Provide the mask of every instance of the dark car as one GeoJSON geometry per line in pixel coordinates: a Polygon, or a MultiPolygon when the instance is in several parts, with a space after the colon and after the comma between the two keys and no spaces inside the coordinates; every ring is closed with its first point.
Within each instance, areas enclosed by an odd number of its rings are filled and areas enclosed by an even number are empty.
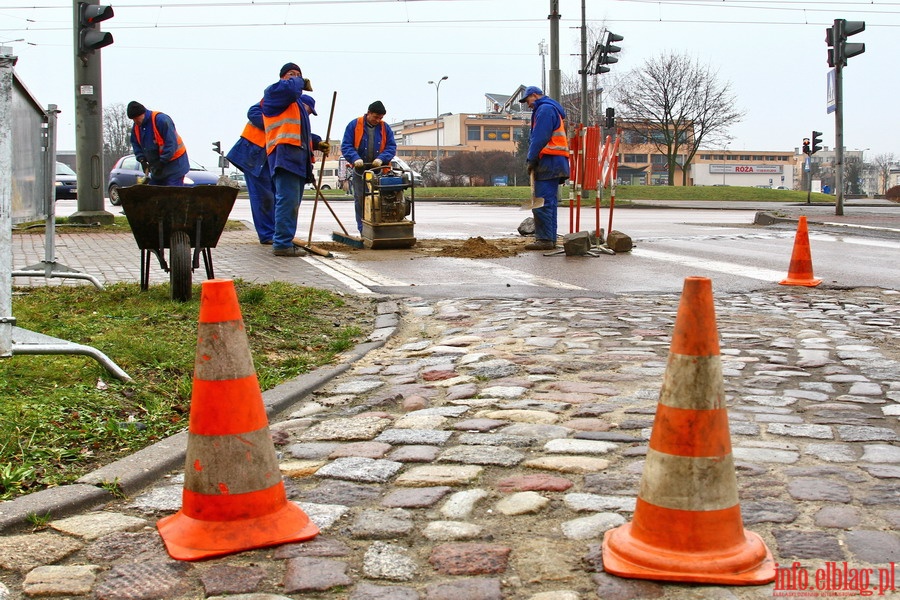
{"type": "Polygon", "coordinates": [[[63,162],[56,162],[55,187],[55,199],[77,199],[77,177],[75,171],[63,162]]]}
{"type": "MultiPolygon", "coordinates": [[[[118,188],[130,186],[137,184],[139,178],[144,178],[144,173],[139,163],[133,154],[124,156],[116,162],[109,175],[108,194],[111,204],[119,206],[118,188]]],[[[190,170],[185,176],[183,181],[185,186],[214,185],[218,182],[218,176],[207,170],[200,164],[190,159],[190,170]]]]}

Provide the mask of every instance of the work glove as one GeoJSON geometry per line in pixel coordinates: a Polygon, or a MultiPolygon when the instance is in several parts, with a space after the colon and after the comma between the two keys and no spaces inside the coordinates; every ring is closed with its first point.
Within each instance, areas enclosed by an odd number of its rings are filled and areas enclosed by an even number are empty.
{"type": "Polygon", "coordinates": [[[357,169],[362,169],[364,166],[364,161],[361,159],[356,159],[358,160],[354,161],[353,166],[357,169]]]}
{"type": "Polygon", "coordinates": [[[142,171],[146,174],[148,173],[150,169],[150,165],[148,161],[145,159],[141,159],[140,162],[142,169],[142,171]]]}
{"type": "Polygon", "coordinates": [[[526,166],[528,174],[530,175],[536,171],[537,170],[538,162],[537,160],[528,160],[526,166]]]}
{"type": "Polygon", "coordinates": [[[326,155],[330,152],[330,144],[326,141],[320,141],[317,145],[317,149],[321,151],[326,155]]]}
{"type": "Polygon", "coordinates": [[[304,86],[303,91],[312,92],[313,88],[310,79],[306,78],[303,78],[304,84],[304,86]]]}
{"type": "Polygon", "coordinates": [[[381,166],[383,161],[377,158],[373,160],[372,164],[373,168],[377,168],[381,166]]]}

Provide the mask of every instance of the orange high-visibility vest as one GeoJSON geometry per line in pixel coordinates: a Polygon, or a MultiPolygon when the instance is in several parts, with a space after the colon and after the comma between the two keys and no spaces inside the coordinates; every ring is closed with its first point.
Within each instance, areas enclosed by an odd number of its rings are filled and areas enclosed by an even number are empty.
{"type": "MultiPolygon", "coordinates": [[[[157,129],[156,120],[159,111],[151,111],[151,123],[155,141],[161,153],[164,144],[164,140],[157,129]]],[[[176,142],[177,146],[172,158],[173,160],[178,158],[186,152],[186,149],[180,136],[176,130],[176,142]]],[[[138,145],[142,146],[141,141],[140,127],[135,123],[134,132],[138,145]]]]}
{"type": "Polygon", "coordinates": [[[553,132],[550,140],[546,146],[539,152],[539,156],[548,155],[552,155],[569,156],[568,139],[567,141],[565,125],[563,119],[560,115],[558,127],[553,132]]]}
{"type": "MultiPolygon", "coordinates": [[[[354,148],[359,149],[362,138],[364,134],[365,126],[364,127],[365,120],[364,116],[357,119],[354,136],[354,148]]],[[[383,121],[381,124],[381,140],[380,147],[378,150],[378,154],[383,152],[386,145],[386,127],[383,121]]]]}
{"type": "Polygon", "coordinates": [[[265,144],[267,154],[271,154],[278,144],[288,144],[303,147],[302,121],[298,102],[292,102],[281,114],[271,117],[263,115],[265,130],[265,144]]]}
{"type": "Polygon", "coordinates": [[[243,130],[241,136],[253,144],[259,147],[265,147],[266,145],[265,131],[259,128],[252,123],[248,121],[243,130]]]}

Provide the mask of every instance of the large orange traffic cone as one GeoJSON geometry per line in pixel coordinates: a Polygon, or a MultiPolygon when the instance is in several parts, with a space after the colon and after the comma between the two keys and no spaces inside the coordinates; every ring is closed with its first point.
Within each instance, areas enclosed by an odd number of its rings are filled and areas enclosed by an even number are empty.
{"type": "Polygon", "coordinates": [[[170,555],[177,560],[197,560],[256,548],[312,539],[320,531],[298,506],[287,501],[262,399],[234,286],[231,280],[212,279],[203,282],[186,457],[182,509],[174,515],[162,519],[156,524],[170,555]]]}
{"type": "Polygon", "coordinates": [[[685,281],[674,329],[669,357],[650,439],[633,521],[605,533],[602,551],[604,569],[609,573],[630,578],[737,585],[763,584],[775,580],[774,559],[760,536],[743,529],[725,404],[723,379],[710,278],[689,277],[685,281]]]}
{"type": "Polygon", "coordinates": [[[788,285],[814,287],[821,283],[821,279],[814,279],[807,225],[807,218],[804,216],[800,216],[787,278],[779,282],[782,285],[788,285]]]}

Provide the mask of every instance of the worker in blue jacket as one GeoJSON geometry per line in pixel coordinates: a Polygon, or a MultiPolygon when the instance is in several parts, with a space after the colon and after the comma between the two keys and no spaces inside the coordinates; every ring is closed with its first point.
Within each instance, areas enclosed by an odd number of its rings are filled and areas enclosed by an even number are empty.
{"type": "Polygon", "coordinates": [[[140,163],[149,179],[149,185],[178,186],[183,185],[183,180],[190,168],[187,152],[171,118],[164,113],[147,110],[140,102],[130,101],[126,108],[127,117],[134,122],[130,137],[130,141],[136,158],[140,163]]]}
{"type": "Polygon", "coordinates": [[[266,88],[262,101],[262,113],[265,132],[267,159],[275,190],[275,229],[273,239],[273,254],[277,256],[302,256],[306,254],[302,248],[293,244],[297,226],[298,212],[306,182],[315,182],[313,167],[313,151],[320,150],[327,155],[330,148],[329,144],[311,131],[309,113],[310,97],[303,103],[304,91],[313,91],[309,81],[303,78],[301,69],[294,63],[287,63],[281,68],[278,81],[266,88]]]}
{"type": "Polygon", "coordinates": [[[369,105],[366,114],[351,121],[347,126],[343,136],[341,148],[344,159],[354,167],[350,182],[354,197],[357,228],[361,233],[364,208],[364,195],[363,174],[366,169],[377,168],[383,165],[389,166],[396,154],[396,142],[391,127],[383,121],[386,110],[382,101],[375,101],[369,105]]]}
{"type": "Polygon", "coordinates": [[[238,140],[225,157],[243,173],[245,178],[253,222],[261,244],[272,245],[275,229],[275,191],[267,160],[265,135],[261,104],[257,103],[250,107],[247,113],[248,120],[238,140]]]}
{"type": "Polygon", "coordinates": [[[535,223],[535,241],[525,246],[526,250],[550,250],[556,247],[557,227],[558,187],[568,179],[570,174],[568,140],[566,134],[565,111],[561,105],[551,98],[543,95],[543,91],[535,86],[528,86],[518,102],[527,103],[532,112],[530,142],[526,160],[528,172],[534,183],[534,197],[544,198],[544,205],[532,210],[535,223]]]}

